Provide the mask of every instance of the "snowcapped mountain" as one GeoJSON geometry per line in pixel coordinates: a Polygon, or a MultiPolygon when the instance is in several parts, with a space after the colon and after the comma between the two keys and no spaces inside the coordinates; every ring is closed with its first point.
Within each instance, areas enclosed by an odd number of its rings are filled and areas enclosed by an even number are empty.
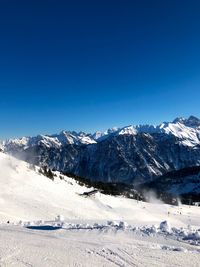
{"type": "Polygon", "coordinates": [[[135,135],[139,133],[147,133],[151,134],[156,133],[162,133],[175,136],[180,139],[179,140],[183,144],[187,146],[195,146],[200,144],[200,119],[193,116],[191,116],[187,119],[181,118],[177,118],[172,122],[165,122],[157,126],[151,125],[138,125],[134,126],[132,125],[120,128],[115,127],[103,132],[98,131],[93,134],[81,132],[78,133],[74,131],[63,131],[59,134],[49,135],[39,135],[35,137],[24,137],[17,139],[10,139],[2,143],[0,148],[8,150],[15,148],[22,148],[24,149],[38,145],[43,145],[47,147],[60,147],[64,145],[72,144],[79,145],[83,145],[94,144],[103,140],[110,137],[121,135],[135,135]]]}
{"type": "Polygon", "coordinates": [[[93,134],[92,135],[92,136],[96,142],[102,141],[103,140],[107,138],[120,130],[120,128],[114,127],[112,128],[110,128],[104,132],[102,132],[98,131],[93,134]]]}
{"type": "Polygon", "coordinates": [[[179,138],[179,140],[183,145],[190,146],[195,146],[200,144],[200,119],[197,118],[193,116],[191,116],[187,119],[181,118],[177,118],[172,122],[165,122],[157,126],[151,125],[138,125],[134,126],[132,125],[121,128],[114,128],[111,130],[109,130],[104,133],[99,132],[97,136],[95,136],[95,141],[100,141],[111,136],[122,135],[135,135],[138,133],[147,133],[151,134],[156,133],[162,133],[175,136],[175,137],[179,138]]]}
{"type": "Polygon", "coordinates": [[[173,121],[174,123],[178,122],[184,124],[184,125],[189,127],[196,128],[200,127],[200,119],[199,119],[194,116],[191,116],[187,119],[181,117],[177,118],[173,121]]]}
{"type": "Polygon", "coordinates": [[[105,132],[97,132],[93,134],[89,134],[82,132],[79,133],[67,131],[63,131],[59,134],[49,135],[39,135],[35,137],[24,137],[20,139],[7,140],[2,145],[2,149],[6,152],[12,154],[25,160],[40,165],[47,165],[54,169],[75,174],[84,177],[95,180],[134,183],[138,183],[154,179],[167,172],[184,168],[200,165],[200,119],[190,115],[189,119],[177,118],[172,122],[165,122],[157,126],[147,125],[128,126],[121,128],[115,128],[109,129],[105,132]]]}
{"type": "Polygon", "coordinates": [[[96,143],[96,142],[93,137],[89,134],[85,134],[84,132],[77,133],[73,131],[74,132],[67,131],[63,131],[59,134],[49,135],[39,135],[35,137],[24,137],[17,139],[10,139],[6,141],[2,142],[1,147],[6,151],[12,151],[16,149],[25,149],[39,145],[42,145],[48,148],[52,147],[57,148],[61,147],[62,146],[70,144],[74,144],[79,145],[84,144],[86,145],[96,143]]]}

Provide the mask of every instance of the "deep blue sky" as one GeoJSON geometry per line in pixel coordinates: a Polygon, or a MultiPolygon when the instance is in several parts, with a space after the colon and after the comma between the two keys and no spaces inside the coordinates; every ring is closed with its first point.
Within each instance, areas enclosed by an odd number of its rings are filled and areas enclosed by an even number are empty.
{"type": "Polygon", "coordinates": [[[156,0],[141,0],[119,1],[115,0],[71,1],[42,1],[16,1],[2,0],[0,9],[0,138],[58,132],[63,129],[91,131],[98,130],[104,130],[108,127],[142,123],[159,123],[164,120],[171,120],[178,116],[187,116],[192,114],[200,117],[200,0],[168,0],[164,1],[156,0]]]}

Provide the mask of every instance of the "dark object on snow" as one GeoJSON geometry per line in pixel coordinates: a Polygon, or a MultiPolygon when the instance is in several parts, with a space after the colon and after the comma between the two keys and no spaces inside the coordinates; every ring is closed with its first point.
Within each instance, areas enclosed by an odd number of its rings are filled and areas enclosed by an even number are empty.
{"type": "Polygon", "coordinates": [[[40,226],[27,226],[26,228],[34,230],[48,230],[49,231],[54,230],[58,230],[62,228],[63,227],[58,226],[44,225],[40,226]]]}
{"type": "Polygon", "coordinates": [[[81,195],[83,196],[89,196],[94,195],[99,191],[97,190],[91,190],[93,191],[85,192],[81,195]]]}
{"type": "Polygon", "coordinates": [[[11,223],[9,222],[11,221],[7,221],[7,224],[11,223]]]}

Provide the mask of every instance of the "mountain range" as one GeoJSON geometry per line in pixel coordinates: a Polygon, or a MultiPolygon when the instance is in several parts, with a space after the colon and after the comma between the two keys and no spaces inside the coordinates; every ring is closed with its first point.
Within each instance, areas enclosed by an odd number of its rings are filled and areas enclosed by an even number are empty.
{"type": "Polygon", "coordinates": [[[38,165],[46,165],[53,169],[67,173],[72,173],[95,181],[114,182],[121,182],[131,184],[137,184],[152,181],[167,173],[189,167],[200,166],[200,119],[191,115],[189,118],[177,118],[171,122],[164,122],[158,126],[150,125],[132,125],[121,128],[115,128],[109,129],[105,132],[96,132],[92,134],[81,132],[67,131],[63,131],[59,134],[49,135],[39,135],[35,137],[24,137],[17,139],[11,139],[1,142],[0,148],[5,152],[13,155],[30,163],[38,165]]]}

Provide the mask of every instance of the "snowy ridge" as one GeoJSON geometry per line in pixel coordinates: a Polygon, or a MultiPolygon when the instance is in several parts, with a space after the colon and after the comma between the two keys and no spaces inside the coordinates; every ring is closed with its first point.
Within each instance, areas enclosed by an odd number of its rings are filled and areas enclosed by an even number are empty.
{"type": "Polygon", "coordinates": [[[47,147],[60,147],[63,145],[70,144],[83,145],[94,144],[101,141],[113,136],[122,135],[135,135],[142,132],[151,134],[154,133],[160,133],[168,135],[172,135],[178,138],[180,143],[186,146],[194,147],[200,144],[200,120],[194,116],[190,116],[188,119],[180,118],[175,119],[173,122],[165,122],[157,126],[151,125],[138,125],[134,126],[132,125],[120,128],[115,127],[108,130],[104,132],[96,132],[93,134],[81,132],[78,133],[74,131],[63,131],[59,134],[49,135],[39,135],[35,137],[23,137],[19,139],[11,139],[1,143],[1,147],[8,151],[12,149],[17,147],[26,149],[27,147],[31,147],[37,145],[43,145],[47,147]]]}
{"type": "Polygon", "coordinates": [[[1,143],[1,147],[5,150],[8,151],[17,148],[25,149],[38,145],[43,145],[47,147],[51,147],[58,148],[64,145],[70,144],[85,145],[96,143],[96,141],[88,134],[83,133],[83,132],[79,133],[66,131],[62,131],[60,134],[48,135],[39,135],[35,137],[24,137],[17,139],[10,139],[1,143]]]}
{"type": "Polygon", "coordinates": [[[195,129],[193,127],[189,127],[179,122],[175,122],[177,123],[164,123],[160,125],[159,130],[161,132],[165,132],[163,133],[174,135],[174,136],[179,138],[181,143],[185,145],[186,146],[191,146],[193,147],[200,144],[200,130],[199,128],[195,129]]]}
{"type": "Polygon", "coordinates": [[[168,135],[172,135],[178,138],[183,145],[187,146],[191,146],[193,147],[200,144],[200,119],[197,118],[193,116],[191,116],[187,119],[181,118],[177,118],[172,122],[164,122],[157,126],[151,125],[135,125],[137,126],[132,125],[121,128],[114,128],[114,130],[110,132],[100,133],[99,134],[100,138],[96,138],[97,141],[110,136],[111,135],[135,135],[138,133],[150,133],[148,134],[157,133],[163,133],[168,135]]]}
{"type": "MultiPolygon", "coordinates": [[[[162,236],[167,234],[169,239],[170,235],[172,239],[178,239],[184,242],[188,242],[193,245],[197,245],[200,246],[200,228],[194,228],[190,225],[184,228],[171,227],[169,221],[163,221],[159,223],[161,224],[149,226],[138,226],[136,227],[127,223],[123,221],[108,221],[104,223],[96,223],[98,222],[92,224],[88,223],[69,223],[62,217],[59,214],[54,220],[50,221],[30,221],[14,223],[14,225],[20,225],[29,229],[50,230],[56,229],[60,229],[74,231],[97,231],[102,233],[115,232],[122,231],[130,235],[135,233],[139,235],[144,234],[149,236],[160,235],[162,236]]],[[[170,250],[174,250],[178,251],[177,248],[171,247],[171,248],[166,246],[162,249],[170,250]]]]}

